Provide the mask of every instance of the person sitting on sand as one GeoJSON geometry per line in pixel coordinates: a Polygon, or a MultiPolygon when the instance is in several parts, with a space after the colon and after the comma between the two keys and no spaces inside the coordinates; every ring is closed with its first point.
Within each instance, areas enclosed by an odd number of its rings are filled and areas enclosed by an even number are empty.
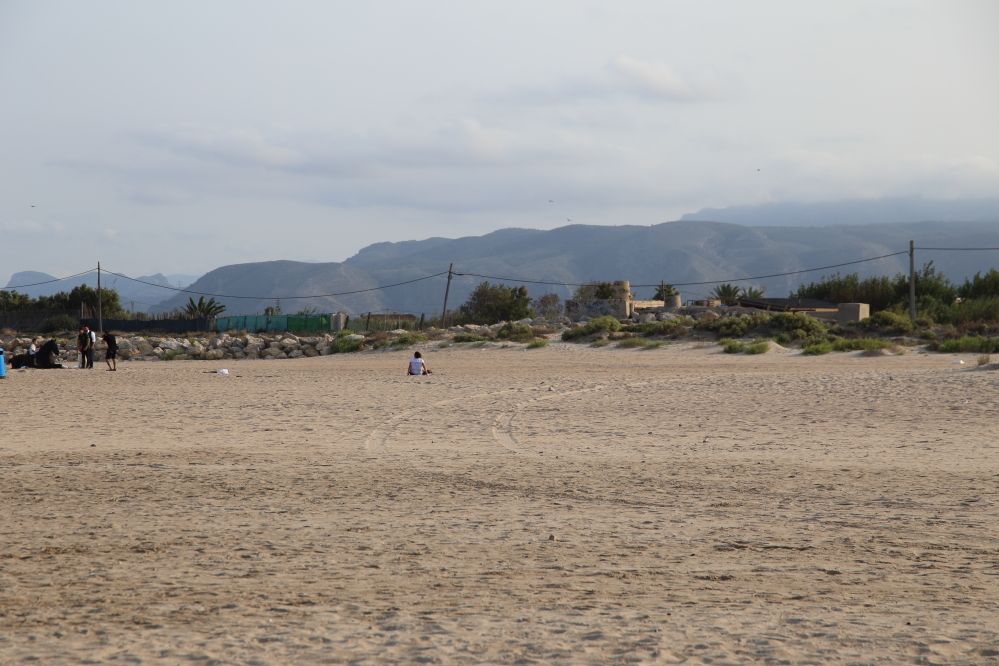
{"type": "Polygon", "coordinates": [[[409,360],[407,375],[428,375],[432,373],[427,366],[420,352],[416,351],[412,359],[409,360]]]}

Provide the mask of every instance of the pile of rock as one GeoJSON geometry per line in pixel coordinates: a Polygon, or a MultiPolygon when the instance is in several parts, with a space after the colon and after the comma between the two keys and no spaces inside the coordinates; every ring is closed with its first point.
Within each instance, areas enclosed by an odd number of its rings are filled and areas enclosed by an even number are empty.
{"type": "MultiPolygon", "coordinates": [[[[508,322],[501,322],[490,326],[469,325],[453,326],[446,330],[430,329],[418,333],[401,329],[382,333],[359,334],[345,331],[335,334],[300,336],[290,333],[222,333],[189,337],[163,337],[151,335],[117,335],[118,359],[141,361],[252,359],[264,360],[324,356],[341,352],[384,347],[398,349],[424,339],[442,340],[461,333],[493,338],[508,322]]],[[[60,361],[66,364],[75,364],[78,359],[75,335],[65,333],[55,337],[60,349],[60,361]]],[[[26,353],[33,339],[29,337],[0,334],[0,344],[9,355],[26,353]]],[[[550,330],[557,330],[565,326],[540,319],[525,319],[517,322],[536,327],[543,326],[550,330]]],[[[106,346],[98,339],[95,358],[102,361],[106,346]]],[[[34,338],[37,346],[52,336],[34,338]]]]}
{"type": "MultiPolygon", "coordinates": [[[[223,333],[208,336],[190,337],[166,337],[135,335],[118,335],[119,359],[146,361],[173,360],[272,359],[310,357],[335,353],[336,336],[328,334],[317,336],[298,336],[289,333],[271,334],[232,334],[223,333]]],[[[0,336],[0,344],[11,355],[27,352],[33,338],[0,336]]],[[[78,359],[75,337],[55,337],[61,351],[60,358],[63,362],[75,363],[78,359]]],[[[364,336],[346,333],[341,339],[364,342],[364,336]]],[[[105,345],[99,340],[97,346],[97,358],[102,359],[105,345]]]]}

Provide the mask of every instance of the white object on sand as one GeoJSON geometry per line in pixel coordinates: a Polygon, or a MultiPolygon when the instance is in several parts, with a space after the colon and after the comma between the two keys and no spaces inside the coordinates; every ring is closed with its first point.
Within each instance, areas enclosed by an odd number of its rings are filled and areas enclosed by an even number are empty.
{"type": "Polygon", "coordinates": [[[229,370],[224,368],[217,370],[217,374],[221,376],[228,376],[229,374],[229,370]]]}

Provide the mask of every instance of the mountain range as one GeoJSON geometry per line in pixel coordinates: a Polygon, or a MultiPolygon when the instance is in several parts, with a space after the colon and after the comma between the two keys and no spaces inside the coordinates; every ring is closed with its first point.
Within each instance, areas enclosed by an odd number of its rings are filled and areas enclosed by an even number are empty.
{"type": "MultiPolygon", "coordinates": [[[[578,282],[629,279],[638,297],[650,297],[660,280],[677,284],[684,299],[708,294],[713,286],[681,284],[722,280],[763,287],[770,296],[784,296],[801,284],[835,273],[892,274],[908,271],[908,240],[913,239],[918,247],[999,247],[999,224],[990,222],[932,222],[816,227],[753,227],[706,221],[680,221],[649,226],[567,226],[551,230],[505,229],[475,237],[372,244],[344,262],[312,263],[277,261],[225,266],[210,272],[188,287],[194,291],[256,298],[217,297],[232,314],[252,313],[277,304],[285,313],[312,307],[321,311],[438,313],[442,307],[448,267],[453,263],[456,274],[450,288],[449,308],[462,303],[478,283],[532,280],[561,284],[526,284],[532,295],[553,292],[568,298],[578,282]],[[831,267],[807,273],[739,280],[744,277],[767,276],[819,267],[831,267]],[[835,268],[830,266],[900,252],[892,257],[835,268]],[[375,288],[430,276],[436,277],[382,290],[375,288]],[[292,299],[290,295],[341,294],[292,299]]],[[[999,253],[993,251],[953,252],[917,250],[917,264],[931,262],[955,282],[999,264],[999,253]]],[[[160,304],[156,310],[169,310],[182,306],[190,295],[182,293],[160,304]]]]}
{"type": "MultiPolygon", "coordinates": [[[[132,300],[153,312],[171,312],[202,293],[225,304],[227,314],[252,314],[277,305],[285,314],[312,308],[318,311],[440,313],[450,265],[455,268],[448,299],[449,309],[461,305],[479,282],[525,283],[533,296],[553,292],[566,299],[581,282],[629,279],[637,296],[650,297],[659,281],[677,284],[683,299],[706,296],[714,284],[684,284],[725,281],[764,288],[769,296],[784,296],[803,284],[831,274],[891,275],[908,270],[908,242],[914,240],[918,248],[965,247],[999,247],[999,200],[941,202],[916,199],[895,199],[864,202],[849,201],[823,204],[776,204],[701,211],[677,221],[647,226],[600,226],[572,225],[549,230],[507,228],[480,236],[375,243],[342,262],[311,263],[285,260],[222,266],[193,281],[186,289],[164,299],[165,289],[107,276],[106,285],[118,289],[126,308],[132,300]],[[894,255],[873,261],[853,262],[883,255],[894,255]]],[[[917,268],[930,261],[955,283],[999,265],[999,251],[951,251],[916,249],[917,268]]],[[[24,272],[11,277],[11,285],[42,281],[51,276],[24,272]]],[[[71,281],[22,290],[33,295],[71,288],[71,281]]],[[[167,287],[177,276],[154,275],[140,279],[167,287]]],[[[96,277],[89,275],[77,280],[92,285],[96,277]]]]}

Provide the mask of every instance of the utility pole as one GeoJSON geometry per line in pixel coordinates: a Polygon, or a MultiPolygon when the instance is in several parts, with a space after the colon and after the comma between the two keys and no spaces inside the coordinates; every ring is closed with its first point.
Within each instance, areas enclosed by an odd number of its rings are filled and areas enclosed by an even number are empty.
{"type": "Polygon", "coordinates": [[[449,264],[447,283],[444,297],[444,301],[441,320],[441,327],[446,329],[446,324],[447,304],[450,287],[453,275],[453,262],[449,264]]]}
{"type": "Polygon", "coordinates": [[[100,263],[98,260],[97,269],[97,285],[98,307],[98,325],[99,331],[103,336],[102,302],[101,287],[101,270],[100,263]]]}
{"type": "Polygon", "coordinates": [[[917,315],[916,306],[915,264],[914,247],[914,241],[910,239],[909,246],[909,302],[910,318],[914,321],[917,315]]]}

